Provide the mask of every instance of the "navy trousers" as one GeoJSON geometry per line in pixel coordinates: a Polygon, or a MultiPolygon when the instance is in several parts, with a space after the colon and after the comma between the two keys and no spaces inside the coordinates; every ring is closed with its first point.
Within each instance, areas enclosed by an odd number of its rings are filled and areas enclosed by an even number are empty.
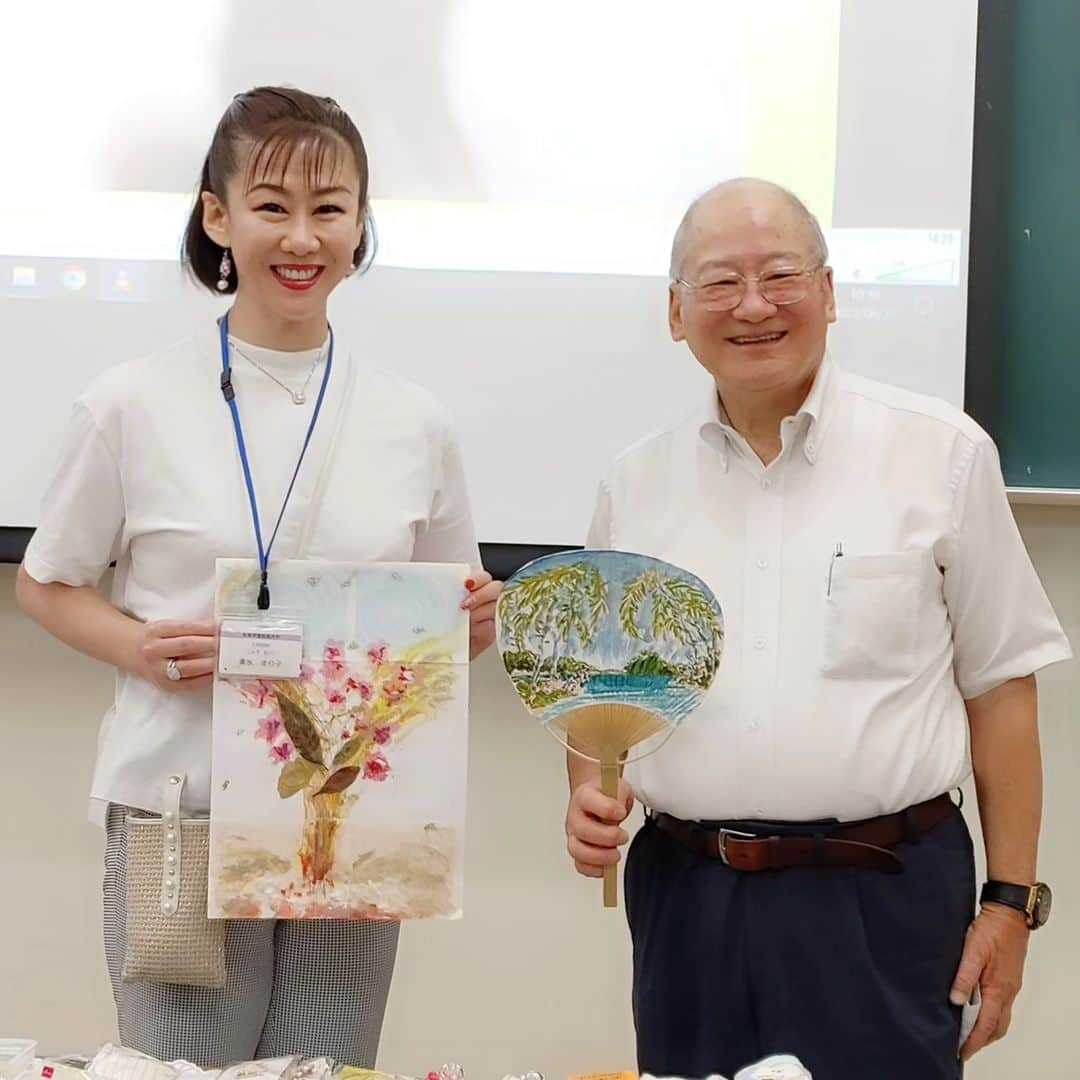
{"type": "Polygon", "coordinates": [[[963,1075],[958,1053],[961,1010],[947,1001],[973,914],[975,886],[972,841],[959,810],[924,836],[893,849],[906,866],[902,875],[848,867],[810,867],[749,873],[732,870],[718,861],[689,851],[647,820],[630,847],[625,868],[625,903],[633,945],[633,1001],[639,1072],[695,1078],[714,1073],[731,1076],[741,1067],[770,1054],[795,1054],[818,1080],[955,1080],[963,1075]]]}

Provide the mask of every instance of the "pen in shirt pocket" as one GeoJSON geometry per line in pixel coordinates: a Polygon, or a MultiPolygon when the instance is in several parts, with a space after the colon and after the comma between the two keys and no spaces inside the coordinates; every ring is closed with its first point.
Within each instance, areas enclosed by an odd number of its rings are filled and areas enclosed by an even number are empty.
{"type": "Polygon", "coordinates": [[[831,596],[831,588],[835,563],[837,559],[843,556],[842,542],[837,542],[834,551],[830,560],[827,584],[827,596],[831,596]]]}

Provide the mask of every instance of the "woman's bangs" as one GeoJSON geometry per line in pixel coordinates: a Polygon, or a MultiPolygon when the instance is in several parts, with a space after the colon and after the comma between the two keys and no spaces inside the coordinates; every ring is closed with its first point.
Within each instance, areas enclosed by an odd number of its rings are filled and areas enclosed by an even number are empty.
{"type": "Polygon", "coordinates": [[[320,128],[304,128],[300,130],[273,132],[257,142],[250,151],[245,176],[245,191],[264,183],[281,187],[297,153],[302,155],[300,163],[305,185],[310,189],[333,186],[348,155],[348,147],[336,133],[320,128]]]}

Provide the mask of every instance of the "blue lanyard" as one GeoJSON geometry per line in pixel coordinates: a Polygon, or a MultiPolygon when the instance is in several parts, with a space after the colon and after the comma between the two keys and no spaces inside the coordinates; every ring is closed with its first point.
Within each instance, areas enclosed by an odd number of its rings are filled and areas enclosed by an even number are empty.
{"type": "Polygon", "coordinates": [[[232,416],[237,446],[243,469],[258,550],[260,570],[260,587],[257,603],[259,610],[268,610],[270,605],[268,574],[270,554],[320,414],[332,367],[334,344],[333,332],[331,327],[326,367],[315,406],[292,478],[286,493],[270,540],[264,550],[259,512],[243,432],[231,379],[231,366],[228,339],[228,312],[220,321],[220,336],[222,361],[221,390],[232,416]]]}

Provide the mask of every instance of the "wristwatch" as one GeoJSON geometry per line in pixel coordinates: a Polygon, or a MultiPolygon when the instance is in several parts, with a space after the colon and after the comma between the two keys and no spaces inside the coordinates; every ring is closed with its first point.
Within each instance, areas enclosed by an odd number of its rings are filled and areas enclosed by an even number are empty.
{"type": "Polygon", "coordinates": [[[983,885],[980,895],[980,904],[988,902],[999,903],[1017,910],[1025,915],[1029,929],[1035,930],[1043,926],[1048,921],[1052,904],[1052,894],[1049,886],[1043,883],[1037,883],[1031,886],[995,881],[988,881],[983,885]]]}

